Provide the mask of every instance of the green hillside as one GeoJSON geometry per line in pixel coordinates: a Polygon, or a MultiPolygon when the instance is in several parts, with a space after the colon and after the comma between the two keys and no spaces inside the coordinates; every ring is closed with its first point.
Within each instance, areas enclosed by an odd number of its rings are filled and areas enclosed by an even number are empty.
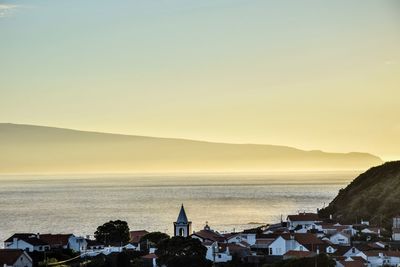
{"type": "Polygon", "coordinates": [[[321,210],[320,214],[327,218],[331,214],[342,223],[353,223],[360,222],[361,219],[370,220],[372,223],[390,228],[392,216],[400,214],[400,161],[394,161],[385,163],[379,166],[371,168],[367,171],[359,176],[349,184],[346,188],[341,190],[335,199],[326,208],[321,210]]]}

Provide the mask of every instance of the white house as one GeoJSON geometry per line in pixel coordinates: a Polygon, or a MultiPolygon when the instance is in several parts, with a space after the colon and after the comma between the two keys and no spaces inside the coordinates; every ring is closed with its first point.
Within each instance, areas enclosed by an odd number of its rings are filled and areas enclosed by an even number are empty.
{"type": "Polygon", "coordinates": [[[287,218],[287,228],[288,228],[292,230],[298,228],[308,228],[313,225],[314,225],[319,222],[321,222],[321,220],[318,215],[319,214],[313,213],[300,213],[296,215],[288,215],[287,218]]]}
{"type": "Polygon", "coordinates": [[[309,233],[304,234],[300,233],[296,233],[292,234],[282,234],[271,243],[268,247],[268,255],[283,255],[287,252],[291,250],[298,251],[312,251],[317,253],[325,247],[326,243],[319,239],[317,237],[315,234],[309,233]]]}
{"type": "Polygon", "coordinates": [[[354,258],[348,257],[343,260],[337,261],[336,262],[336,267],[360,267],[367,266],[366,261],[363,259],[359,257],[354,258]]]}
{"type": "Polygon", "coordinates": [[[371,235],[375,235],[380,236],[381,232],[381,229],[380,228],[372,227],[368,227],[360,231],[362,232],[362,233],[371,235]]]}
{"type": "Polygon", "coordinates": [[[316,224],[315,228],[319,231],[321,231],[325,234],[328,235],[332,235],[338,232],[342,232],[346,234],[351,236],[355,235],[357,231],[354,229],[352,225],[342,225],[338,223],[333,224],[331,223],[316,223],[316,224]]]}
{"type": "Polygon", "coordinates": [[[69,238],[68,241],[68,248],[69,248],[76,252],[81,252],[86,251],[87,247],[87,242],[85,238],[83,237],[76,236],[72,234],[69,238]]]}
{"type": "Polygon", "coordinates": [[[343,256],[348,257],[359,256],[357,255],[363,251],[358,248],[354,246],[353,246],[351,247],[347,250],[348,251],[344,253],[343,256]]]}
{"type": "Polygon", "coordinates": [[[1,249],[0,252],[0,266],[3,267],[32,267],[33,262],[29,255],[28,255],[26,251],[18,249],[1,249]]]}
{"type": "Polygon", "coordinates": [[[280,236],[274,240],[268,247],[268,254],[271,255],[281,256],[291,250],[305,251],[309,250],[303,246],[293,238],[287,239],[282,236],[280,236]]]}
{"type": "Polygon", "coordinates": [[[337,245],[346,246],[350,245],[350,236],[344,233],[340,232],[337,233],[329,237],[330,242],[337,245]]]}
{"type": "Polygon", "coordinates": [[[364,252],[360,252],[357,256],[359,256],[366,260],[368,263],[368,267],[392,266],[399,266],[400,264],[400,251],[362,251],[364,252]]]}
{"type": "Polygon", "coordinates": [[[30,233],[26,234],[15,234],[6,240],[4,242],[4,247],[8,249],[21,249],[29,252],[38,251],[45,251],[50,250],[50,245],[44,241],[40,239],[39,240],[39,235],[35,234],[31,234],[30,233]]]}
{"type": "Polygon", "coordinates": [[[52,249],[57,248],[70,249],[76,252],[82,252],[87,250],[87,243],[86,239],[82,237],[78,237],[73,234],[40,234],[39,237],[41,240],[49,244],[52,249]]]}
{"type": "Polygon", "coordinates": [[[212,230],[208,224],[206,224],[202,230],[195,232],[189,236],[192,238],[200,240],[200,242],[204,243],[205,242],[216,242],[223,243],[227,242],[226,237],[216,231],[212,230]]]}
{"type": "Polygon", "coordinates": [[[243,241],[250,245],[248,246],[254,245],[256,242],[256,234],[254,233],[246,233],[243,232],[239,233],[235,233],[228,236],[225,236],[228,243],[242,243],[243,241]]]}
{"type": "Polygon", "coordinates": [[[207,248],[206,258],[211,261],[217,263],[221,263],[228,262],[232,260],[232,255],[230,254],[229,247],[225,243],[211,242],[206,242],[202,244],[207,248]]]}

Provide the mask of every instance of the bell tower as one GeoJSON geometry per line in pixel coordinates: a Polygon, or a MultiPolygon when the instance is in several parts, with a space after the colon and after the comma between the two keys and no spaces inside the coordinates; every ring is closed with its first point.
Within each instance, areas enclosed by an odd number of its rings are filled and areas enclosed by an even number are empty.
{"type": "Polygon", "coordinates": [[[174,223],[174,236],[178,236],[187,237],[191,234],[192,230],[192,222],[188,221],[185,210],[183,204],[182,205],[177,219],[174,223]]]}

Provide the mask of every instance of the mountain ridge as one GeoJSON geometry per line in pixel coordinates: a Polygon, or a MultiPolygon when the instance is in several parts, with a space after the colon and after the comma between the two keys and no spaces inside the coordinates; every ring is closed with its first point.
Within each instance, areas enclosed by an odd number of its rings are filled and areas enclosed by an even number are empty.
{"type": "Polygon", "coordinates": [[[196,171],[200,170],[221,171],[245,171],[252,170],[256,171],[288,169],[298,170],[309,169],[362,169],[383,162],[380,158],[371,154],[359,152],[339,153],[331,153],[318,150],[303,150],[287,146],[256,144],[235,144],[175,138],[156,137],[75,130],[56,127],[6,123],[0,123],[0,148],[3,152],[0,156],[0,173],[10,172],[41,171],[89,171],[93,172],[102,171],[149,171],[153,170],[170,171],[196,171]]]}

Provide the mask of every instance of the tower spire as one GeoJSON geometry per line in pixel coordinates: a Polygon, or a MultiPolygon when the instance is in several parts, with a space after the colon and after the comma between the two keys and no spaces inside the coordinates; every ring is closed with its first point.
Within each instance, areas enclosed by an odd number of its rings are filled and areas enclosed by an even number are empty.
{"type": "Polygon", "coordinates": [[[188,237],[191,233],[191,223],[188,219],[184,208],[184,206],[182,203],[181,208],[177,219],[174,223],[174,236],[179,236],[188,237]]]}
{"type": "Polygon", "coordinates": [[[179,224],[187,224],[188,222],[187,216],[184,208],[184,206],[182,203],[181,207],[176,223],[179,224]]]}

